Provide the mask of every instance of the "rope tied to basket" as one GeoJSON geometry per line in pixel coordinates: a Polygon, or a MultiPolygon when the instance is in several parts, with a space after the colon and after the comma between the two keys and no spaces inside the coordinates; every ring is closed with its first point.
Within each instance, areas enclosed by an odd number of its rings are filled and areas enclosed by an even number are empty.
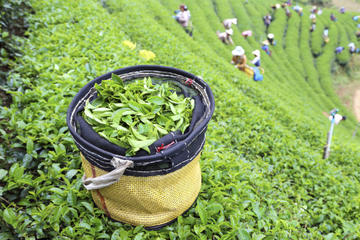
{"type": "Polygon", "coordinates": [[[135,166],[134,165],[133,161],[119,159],[119,158],[114,157],[111,161],[111,163],[114,167],[115,169],[106,174],[99,176],[91,178],[86,178],[85,173],[82,178],[82,182],[84,186],[87,190],[92,190],[101,189],[105,187],[109,186],[119,181],[120,178],[124,173],[127,168],[131,168],[135,166]]]}

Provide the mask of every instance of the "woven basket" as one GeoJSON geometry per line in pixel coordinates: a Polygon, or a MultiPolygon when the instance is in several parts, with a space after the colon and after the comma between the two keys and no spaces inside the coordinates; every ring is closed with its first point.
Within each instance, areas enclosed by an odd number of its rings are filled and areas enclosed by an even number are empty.
{"type": "Polygon", "coordinates": [[[80,151],[84,173],[83,183],[86,188],[90,189],[94,202],[111,218],[118,221],[135,225],[142,225],[149,228],[159,228],[170,223],[190,208],[195,201],[199,193],[201,185],[200,154],[205,142],[205,132],[214,110],[214,98],[208,85],[200,78],[194,75],[178,69],[163,66],[143,65],[120,69],[106,74],[95,79],[82,88],[74,98],[68,109],[67,118],[68,126],[76,145],[80,151]],[[192,97],[195,101],[191,124],[185,132],[176,131],[166,135],[149,146],[150,154],[144,151],[139,151],[135,156],[129,157],[125,156],[125,149],[115,145],[100,137],[85,121],[81,116],[86,100],[91,101],[97,97],[94,85],[111,78],[111,74],[118,74],[125,82],[146,77],[161,79],[166,82],[170,81],[176,84],[185,96],[192,97]]]}

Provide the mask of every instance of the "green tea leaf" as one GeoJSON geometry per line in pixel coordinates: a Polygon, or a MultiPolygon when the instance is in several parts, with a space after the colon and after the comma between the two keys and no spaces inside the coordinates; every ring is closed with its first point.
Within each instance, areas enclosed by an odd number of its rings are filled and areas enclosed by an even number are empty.
{"type": "Polygon", "coordinates": [[[97,122],[101,124],[105,124],[107,123],[99,119],[94,115],[86,108],[85,108],[84,112],[87,117],[91,119],[96,121],[97,122]]]}
{"type": "Polygon", "coordinates": [[[13,225],[16,221],[17,216],[16,215],[12,208],[6,208],[3,213],[3,218],[8,224],[13,225]]]}
{"type": "Polygon", "coordinates": [[[147,137],[142,135],[132,127],[130,127],[131,131],[135,137],[139,140],[144,141],[148,139],[147,137]]]}
{"type": "Polygon", "coordinates": [[[112,118],[113,122],[119,124],[121,119],[124,114],[125,116],[126,111],[127,112],[131,110],[128,108],[122,108],[117,110],[112,114],[112,118]]]}
{"type": "Polygon", "coordinates": [[[103,107],[99,108],[96,108],[92,111],[95,112],[106,112],[111,111],[111,109],[103,107]]]}
{"type": "Polygon", "coordinates": [[[142,109],[140,104],[133,101],[129,101],[128,106],[133,110],[137,112],[142,112],[142,109]]]}
{"type": "Polygon", "coordinates": [[[138,233],[135,237],[134,240],[142,240],[143,238],[144,232],[140,232],[142,233],[138,233]]]}
{"type": "Polygon", "coordinates": [[[147,101],[154,104],[158,105],[162,105],[165,104],[165,100],[162,98],[158,96],[153,96],[149,98],[148,97],[147,101]]]}
{"type": "Polygon", "coordinates": [[[77,173],[79,171],[75,169],[73,169],[69,170],[66,174],[66,177],[69,179],[73,178],[77,173]]]}
{"type": "Polygon", "coordinates": [[[133,118],[129,115],[126,116],[121,119],[121,120],[127,124],[127,125],[131,126],[133,122],[132,119],[133,118]]]}
{"type": "Polygon", "coordinates": [[[169,133],[168,131],[156,124],[154,124],[154,126],[161,134],[165,135],[169,133]]]}
{"type": "Polygon", "coordinates": [[[156,119],[158,124],[163,125],[161,126],[165,126],[169,123],[167,122],[171,122],[171,120],[162,115],[158,115],[156,119]]]}
{"type": "Polygon", "coordinates": [[[182,116],[179,114],[175,115],[174,115],[170,117],[172,119],[170,120],[177,121],[179,120],[182,119],[182,116]]]}
{"type": "Polygon", "coordinates": [[[239,239],[246,240],[251,240],[251,237],[249,233],[243,229],[242,229],[238,231],[238,235],[239,239]]]}
{"type": "Polygon", "coordinates": [[[151,139],[140,141],[133,139],[129,139],[129,144],[133,147],[142,148],[146,147],[150,145],[157,140],[155,139],[151,139]]]}
{"type": "Polygon", "coordinates": [[[113,123],[111,126],[112,127],[116,130],[119,131],[124,132],[128,132],[130,131],[126,128],[118,124],[113,123]]]}
{"type": "Polygon", "coordinates": [[[7,175],[8,171],[4,169],[0,169],[0,181],[2,179],[7,175]]]}
{"type": "Polygon", "coordinates": [[[202,223],[205,224],[207,223],[208,218],[206,209],[202,201],[198,200],[196,208],[196,210],[200,218],[202,223]]]}
{"type": "Polygon", "coordinates": [[[94,214],[94,210],[92,205],[90,203],[86,202],[81,202],[80,204],[84,206],[90,213],[94,214]]]}
{"type": "Polygon", "coordinates": [[[29,137],[27,141],[26,148],[27,154],[31,154],[32,153],[34,149],[34,144],[33,142],[29,137]]]}
{"type": "Polygon", "coordinates": [[[115,74],[113,72],[111,76],[112,80],[116,81],[116,83],[122,85],[120,86],[124,86],[124,83],[120,76],[119,76],[115,74]]]}

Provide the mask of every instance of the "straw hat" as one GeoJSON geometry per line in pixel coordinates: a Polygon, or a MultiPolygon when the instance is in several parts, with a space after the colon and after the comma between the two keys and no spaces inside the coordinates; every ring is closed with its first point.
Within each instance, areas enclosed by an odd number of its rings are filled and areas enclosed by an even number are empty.
{"type": "Polygon", "coordinates": [[[273,39],[274,38],[274,34],[270,33],[266,36],[270,39],[273,39]]]}
{"type": "Polygon", "coordinates": [[[260,51],[259,50],[255,50],[251,53],[254,55],[258,57],[260,56],[260,51]]]}
{"type": "Polygon", "coordinates": [[[227,29],[225,32],[230,35],[233,35],[233,30],[231,29],[227,29]]]}
{"type": "Polygon", "coordinates": [[[245,50],[240,46],[238,46],[232,51],[232,55],[235,56],[241,56],[245,54],[245,50]]]}
{"type": "Polygon", "coordinates": [[[269,41],[268,40],[264,40],[262,43],[262,44],[267,45],[269,45],[269,41]]]}

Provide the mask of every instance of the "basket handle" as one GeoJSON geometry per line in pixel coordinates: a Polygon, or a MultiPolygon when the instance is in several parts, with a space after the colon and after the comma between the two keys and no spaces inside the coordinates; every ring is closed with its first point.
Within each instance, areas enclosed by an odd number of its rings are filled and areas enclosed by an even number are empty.
{"type": "Polygon", "coordinates": [[[91,178],[86,178],[85,174],[83,175],[82,180],[83,186],[88,190],[92,190],[101,189],[111,185],[119,181],[120,177],[124,174],[125,170],[129,167],[130,168],[134,167],[134,165],[133,161],[119,159],[119,158],[114,157],[111,161],[112,165],[116,168],[115,169],[108,173],[103,175],[91,178]]]}

